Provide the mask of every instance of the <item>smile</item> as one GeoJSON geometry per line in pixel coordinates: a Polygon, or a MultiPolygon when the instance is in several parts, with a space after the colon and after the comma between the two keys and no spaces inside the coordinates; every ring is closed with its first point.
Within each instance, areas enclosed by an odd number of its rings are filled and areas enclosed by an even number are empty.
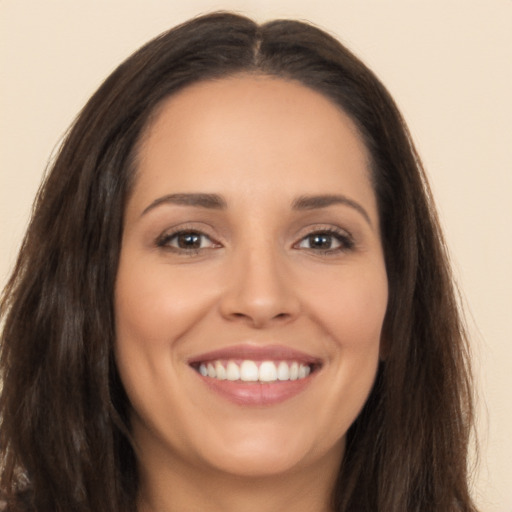
{"type": "Polygon", "coordinates": [[[245,344],[221,349],[198,355],[188,361],[189,365],[209,390],[235,404],[246,406],[271,406],[288,400],[301,393],[311,385],[322,366],[322,361],[318,358],[289,347],[281,346],[260,346],[252,344],[245,344]]]}
{"type": "Polygon", "coordinates": [[[301,363],[297,361],[264,361],[244,360],[240,363],[232,360],[228,361],[217,360],[206,363],[200,363],[197,369],[202,376],[220,380],[248,382],[260,382],[293,381],[306,378],[312,372],[312,365],[301,363]]]}

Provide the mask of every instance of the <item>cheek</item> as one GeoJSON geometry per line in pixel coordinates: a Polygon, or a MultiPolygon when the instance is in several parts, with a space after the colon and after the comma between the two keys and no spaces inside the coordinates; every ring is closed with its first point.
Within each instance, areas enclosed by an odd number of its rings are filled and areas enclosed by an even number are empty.
{"type": "Polygon", "coordinates": [[[208,297],[202,296],[190,280],[184,282],[183,274],[171,275],[170,269],[160,265],[157,271],[142,258],[125,256],[120,265],[117,278],[115,297],[116,337],[116,360],[121,379],[132,404],[139,414],[148,415],[154,410],[159,410],[158,401],[161,397],[155,390],[169,389],[168,378],[173,382],[179,382],[182,365],[178,364],[184,339],[187,333],[204,313],[208,297]]]}
{"type": "Polygon", "coordinates": [[[310,310],[315,312],[317,324],[322,325],[327,335],[324,339],[325,352],[329,354],[329,384],[326,388],[323,401],[317,405],[317,417],[320,424],[331,425],[324,432],[326,443],[331,442],[338,436],[344,435],[359,413],[367,400],[376,376],[379,358],[383,322],[387,306],[388,292],[387,280],[384,268],[378,266],[367,272],[344,273],[343,279],[316,282],[316,300],[310,299],[310,310]]]}
{"type": "Polygon", "coordinates": [[[119,268],[115,304],[118,345],[126,343],[130,340],[156,348],[160,344],[168,349],[170,344],[178,339],[199,319],[203,316],[211,301],[209,288],[197,284],[204,282],[201,276],[191,276],[189,272],[174,272],[158,270],[154,271],[149,265],[143,269],[138,269],[136,261],[132,266],[127,262],[119,268]]]}
{"type": "Polygon", "coordinates": [[[321,280],[311,280],[315,289],[310,291],[309,309],[315,312],[319,321],[329,333],[332,341],[341,350],[350,350],[356,352],[363,352],[379,345],[383,322],[387,307],[388,297],[388,287],[385,269],[382,265],[376,265],[369,270],[359,269],[344,272],[341,277],[334,276],[321,280]]]}
{"type": "Polygon", "coordinates": [[[207,287],[198,287],[199,283],[204,281],[202,276],[191,277],[191,272],[172,272],[170,268],[163,265],[151,265],[140,258],[127,255],[121,263],[118,272],[115,294],[116,340],[116,360],[121,379],[137,417],[147,419],[151,425],[160,414],[164,424],[174,425],[175,417],[164,412],[168,407],[168,403],[173,403],[173,411],[182,403],[173,393],[179,387],[184,369],[183,360],[183,348],[186,344],[187,334],[207,312],[211,305],[211,293],[207,287]]]}

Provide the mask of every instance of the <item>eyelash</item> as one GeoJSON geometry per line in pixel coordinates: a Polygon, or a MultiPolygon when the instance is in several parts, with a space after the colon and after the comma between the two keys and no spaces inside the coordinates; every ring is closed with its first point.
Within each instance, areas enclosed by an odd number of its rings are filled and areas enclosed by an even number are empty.
{"type": "Polygon", "coordinates": [[[355,243],[351,235],[346,231],[333,228],[318,228],[310,232],[303,237],[298,242],[294,244],[294,247],[298,247],[303,242],[314,237],[324,237],[334,239],[339,243],[339,247],[332,248],[330,247],[326,249],[320,248],[315,249],[313,248],[304,248],[307,250],[316,254],[325,255],[333,255],[349,251],[354,249],[355,243]]]}
{"type": "MultiPolygon", "coordinates": [[[[211,238],[208,234],[196,229],[185,229],[181,229],[173,232],[163,234],[157,238],[155,245],[160,248],[189,256],[193,256],[198,254],[203,251],[222,247],[222,245],[211,238]],[[207,247],[178,247],[170,244],[175,240],[178,241],[179,236],[193,236],[202,239],[206,238],[210,241],[211,245],[207,247]]],[[[331,245],[333,238],[340,246],[333,248],[308,248],[304,247],[303,249],[318,255],[334,255],[340,253],[347,252],[353,249],[355,245],[354,241],[351,235],[345,231],[332,228],[318,228],[308,233],[292,246],[293,248],[300,249],[300,245],[305,241],[314,237],[323,237],[331,239],[331,245]]]]}
{"type": "Polygon", "coordinates": [[[156,243],[157,247],[178,253],[191,256],[197,255],[202,251],[219,247],[221,247],[221,244],[215,241],[207,234],[197,229],[186,229],[182,229],[172,232],[163,234],[157,238],[156,243]],[[195,236],[201,239],[205,238],[211,241],[212,247],[179,247],[171,245],[171,243],[175,238],[177,241],[179,236],[195,236]]]}

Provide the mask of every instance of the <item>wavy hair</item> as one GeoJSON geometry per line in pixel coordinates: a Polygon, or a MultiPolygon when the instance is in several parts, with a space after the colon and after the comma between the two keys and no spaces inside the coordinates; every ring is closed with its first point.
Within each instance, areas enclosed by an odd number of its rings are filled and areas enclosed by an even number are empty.
{"type": "Polygon", "coordinates": [[[0,398],[0,495],[10,511],[65,512],[133,512],[138,486],[137,467],[128,424],[128,401],[119,379],[113,355],[115,336],[113,298],[126,202],[136,173],[136,148],[155,110],[163,100],[191,83],[246,73],[261,74],[298,82],[326,96],[353,119],[370,154],[373,186],[377,197],[390,295],[384,326],[385,354],[369,399],[347,435],[347,447],[331,502],[336,512],[472,512],[476,510],[468,492],[467,451],[472,422],[471,384],[467,344],[447,255],[427,180],[406,126],[392,98],[374,74],[336,39],[308,23],[280,19],[260,25],[243,16],[222,12],[193,19],[157,37],[128,58],[104,82],[75,120],[39,191],[15,268],[2,296],[1,375],[3,382],[0,398]]]}

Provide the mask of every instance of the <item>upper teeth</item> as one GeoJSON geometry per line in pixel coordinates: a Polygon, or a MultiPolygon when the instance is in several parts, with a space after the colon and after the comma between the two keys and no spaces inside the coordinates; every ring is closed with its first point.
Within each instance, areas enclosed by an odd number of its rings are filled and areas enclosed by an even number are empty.
{"type": "Polygon", "coordinates": [[[253,382],[268,382],[294,380],[305,378],[310,374],[311,369],[309,365],[296,362],[290,362],[282,361],[277,364],[272,361],[267,361],[257,362],[250,360],[244,360],[239,364],[233,361],[229,361],[226,363],[219,361],[214,361],[200,364],[199,371],[203,376],[223,380],[253,382]]]}

